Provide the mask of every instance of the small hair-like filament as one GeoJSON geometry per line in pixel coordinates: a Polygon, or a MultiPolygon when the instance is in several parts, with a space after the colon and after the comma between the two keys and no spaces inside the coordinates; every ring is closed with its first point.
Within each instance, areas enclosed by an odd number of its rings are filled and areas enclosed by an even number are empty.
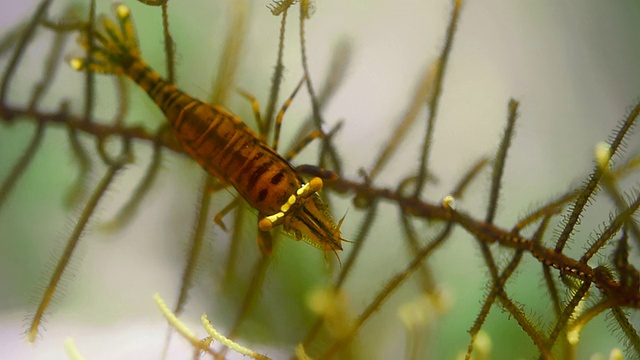
{"type": "Polygon", "coordinates": [[[274,16],[279,16],[283,11],[288,10],[288,8],[297,3],[300,0],[274,0],[272,3],[267,5],[267,7],[271,12],[274,16]]]}

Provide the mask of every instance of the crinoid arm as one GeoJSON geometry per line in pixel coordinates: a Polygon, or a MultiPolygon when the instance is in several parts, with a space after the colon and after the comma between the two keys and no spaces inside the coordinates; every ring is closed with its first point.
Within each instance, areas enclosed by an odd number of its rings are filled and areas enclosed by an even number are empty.
{"type": "Polygon", "coordinates": [[[94,44],[90,44],[88,38],[84,32],[79,38],[78,42],[88,53],[86,58],[75,57],[68,60],[72,68],[78,71],[87,70],[103,73],[123,73],[125,67],[131,63],[133,59],[140,59],[140,52],[137,38],[132,21],[130,9],[126,5],[115,3],[115,9],[116,19],[117,23],[107,17],[101,17],[100,29],[92,34],[97,42],[94,44]]]}

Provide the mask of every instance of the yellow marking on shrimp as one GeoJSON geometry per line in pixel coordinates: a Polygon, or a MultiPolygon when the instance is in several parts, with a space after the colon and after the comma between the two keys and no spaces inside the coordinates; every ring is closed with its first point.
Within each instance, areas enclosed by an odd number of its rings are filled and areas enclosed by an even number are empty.
{"type": "MultiPolygon", "coordinates": [[[[305,198],[316,193],[322,189],[323,185],[322,179],[315,177],[317,178],[312,178],[310,182],[303,185],[296,191],[296,195],[291,195],[287,201],[287,202],[282,205],[279,212],[270,216],[265,217],[259,221],[259,227],[261,231],[269,231],[277,221],[285,216],[286,214],[295,203],[298,198],[304,199],[305,198]]],[[[339,228],[342,222],[342,219],[337,227],[339,228]]]]}
{"type": "MultiPolygon", "coordinates": [[[[304,185],[301,175],[274,148],[269,146],[237,117],[222,107],[206,104],[184,93],[172,84],[167,82],[142,60],[129,8],[121,4],[115,7],[117,22],[104,18],[103,30],[94,32],[96,42],[89,59],[71,59],[70,64],[73,69],[126,75],[148,93],[165,115],[186,152],[207,171],[229,184],[258,212],[265,215],[258,223],[260,231],[268,231],[279,225],[298,240],[303,240],[324,251],[342,250],[340,229],[342,219],[337,225],[330,214],[327,206],[317,194],[324,187],[321,178],[314,178],[304,185]]],[[[86,37],[79,42],[85,49],[89,47],[86,37]]],[[[280,122],[285,108],[290,103],[291,97],[278,115],[280,122]]]]}

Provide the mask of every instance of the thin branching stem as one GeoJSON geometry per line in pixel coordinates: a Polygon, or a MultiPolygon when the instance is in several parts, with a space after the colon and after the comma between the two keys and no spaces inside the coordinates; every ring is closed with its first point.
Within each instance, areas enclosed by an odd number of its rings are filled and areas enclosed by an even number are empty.
{"type": "MultiPolygon", "coordinates": [[[[84,102],[84,121],[89,123],[92,122],[95,98],[95,73],[91,71],[87,71],[85,74],[85,78],[84,95],[85,93],[84,102]]],[[[89,15],[86,29],[85,30],[87,37],[87,55],[88,57],[92,56],[94,49],[95,25],[96,9],[95,0],[90,1],[89,15]]]]}
{"type": "Polygon", "coordinates": [[[504,292],[504,286],[509,277],[511,276],[519,264],[523,254],[522,250],[517,250],[511,260],[505,268],[495,283],[492,285],[491,290],[487,296],[473,325],[469,331],[471,338],[465,357],[467,359],[471,359],[471,356],[477,336],[485,322],[493,305],[500,294],[500,293],[504,292]]]}
{"type": "Polygon", "coordinates": [[[377,210],[378,204],[374,201],[370,206],[357,235],[354,239],[355,244],[350,253],[348,258],[345,262],[341,269],[341,271],[337,278],[334,287],[339,290],[350,273],[353,266],[361,251],[364,247],[364,245],[376,218],[377,218],[377,210]]]}
{"type": "Polygon", "coordinates": [[[489,202],[485,222],[489,223],[493,223],[497,209],[502,179],[506,162],[507,153],[513,138],[514,132],[515,122],[517,118],[517,111],[519,104],[515,99],[511,99],[508,106],[509,112],[507,123],[497,154],[494,160],[492,179],[489,202]]]}
{"type": "Polygon", "coordinates": [[[477,177],[481,170],[483,170],[485,166],[489,164],[489,159],[486,157],[482,157],[474,163],[474,164],[462,177],[459,181],[457,185],[453,188],[450,194],[456,199],[463,198],[466,190],[473,180],[477,177]]]}
{"type": "Polygon", "coordinates": [[[113,77],[114,79],[117,91],[120,96],[118,96],[118,102],[117,111],[113,120],[114,127],[119,127],[123,126],[126,117],[129,110],[130,104],[128,93],[128,88],[126,83],[126,79],[122,76],[113,77]]]}
{"type": "MultiPolygon", "coordinates": [[[[361,252],[367,239],[373,224],[377,217],[378,202],[373,202],[369,207],[359,231],[357,235],[353,240],[354,246],[351,250],[349,256],[341,268],[341,270],[333,286],[335,290],[339,290],[343,285],[361,252]]],[[[315,323],[311,327],[306,337],[302,343],[305,348],[309,346],[316,337],[323,323],[323,318],[318,318],[315,323]]]]}
{"type": "Polygon", "coordinates": [[[205,180],[201,189],[196,216],[194,219],[193,230],[189,247],[187,259],[182,275],[180,283],[180,292],[173,312],[177,315],[181,313],[186,303],[189,291],[193,285],[195,272],[204,243],[205,235],[205,230],[209,221],[209,209],[211,201],[211,193],[209,193],[209,188],[213,178],[209,175],[205,175],[205,180]]]}
{"type": "Polygon", "coordinates": [[[33,90],[29,104],[29,109],[35,110],[42,97],[53,83],[53,79],[57,68],[60,62],[62,50],[67,37],[67,35],[62,33],[56,33],[54,39],[50,53],[47,59],[42,79],[38,83],[33,90]]]}
{"type": "Polygon", "coordinates": [[[271,257],[264,255],[259,258],[254,267],[253,274],[247,291],[245,295],[237,317],[236,318],[232,326],[228,336],[230,339],[234,339],[237,335],[240,327],[249,314],[251,309],[258,297],[262,288],[267,269],[271,262],[271,257]]]}
{"type": "Polygon", "coordinates": [[[138,0],[139,2],[149,6],[162,6],[169,2],[167,1],[169,0],[138,0]]]}
{"type": "Polygon", "coordinates": [[[391,157],[396,151],[398,147],[405,138],[418,116],[424,105],[424,102],[433,91],[434,83],[434,74],[439,68],[436,64],[436,70],[433,69],[433,65],[429,64],[419,79],[414,95],[404,115],[400,121],[392,131],[392,135],[385,145],[380,151],[371,169],[368,174],[370,180],[374,179],[388,163],[391,157]]]}
{"type": "Polygon", "coordinates": [[[162,15],[162,22],[164,41],[165,53],[165,57],[167,72],[167,81],[170,83],[175,83],[175,44],[171,35],[169,28],[168,4],[168,0],[166,0],[161,3],[162,15]]]}
{"type": "MultiPolygon", "coordinates": [[[[617,181],[610,169],[606,168],[604,171],[602,182],[604,188],[606,192],[612,199],[616,205],[618,212],[622,212],[626,210],[628,206],[626,201],[618,186],[617,181]]],[[[627,221],[625,224],[633,235],[633,238],[636,239],[636,244],[640,246],[640,226],[635,222],[631,221],[627,221]]]]}
{"type": "Polygon", "coordinates": [[[22,21],[6,32],[0,39],[0,56],[2,56],[11,49],[11,47],[15,45],[22,37],[27,27],[28,23],[24,21],[22,21]]]}
{"type": "Polygon", "coordinates": [[[57,21],[55,22],[48,19],[44,19],[40,22],[42,26],[58,33],[65,32],[73,32],[82,30],[86,28],[87,24],[80,20],[62,21],[64,22],[57,21]]]}
{"type": "Polygon", "coordinates": [[[246,216],[248,213],[242,206],[236,207],[233,226],[234,231],[231,236],[229,249],[226,258],[226,263],[223,278],[223,288],[226,289],[234,284],[232,281],[235,275],[234,271],[235,271],[240,255],[240,246],[243,235],[242,231],[238,231],[245,225],[246,216]]]}
{"type": "Polygon", "coordinates": [[[84,208],[64,249],[63,253],[58,262],[39,304],[28,331],[28,338],[30,342],[35,342],[43,316],[54,296],[58,285],[69,263],[87,225],[101,200],[117,174],[129,160],[129,155],[125,154],[113,162],[98,185],[84,208]]]}
{"type": "MultiPolygon", "coordinates": [[[[301,60],[305,78],[306,87],[310,97],[311,101],[313,116],[313,121],[316,129],[322,131],[322,126],[325,122],[322,116],[320,102],[315,92],[309,69],[307,58],[305,31],[305,25],[306,21],[309,17],[309,13],[301,5],[300,10],[300,25],[299,29],[300,37],[300,42],[301,60]]],[[[332,142],[330,137],[325,137],[321,139],[322,141],[322,156],[320,159],[319,167],[323,167],[341,169],[341,163],[340,158],[332,142]],[[328,161],[331,166],[330,166],[324,161],[328,161]]]]}
{"type": "Polygon", "coordinates": [[[439,103],[442,94],[443,82],[449,58],[453,43],[454,36],[458,25],[459,17],[462,4],[462,0],[454,0],[454,5],[452,10],[451,19],[448,26],[445,42],[442,52],[439,57],[439,64],[434,81],[433,90],[427,103],[428,107],[427,127],[420,157],[420,164],[418,170],[418,177],[414,197],[418,198],[422,192],[428,177],[428,161],[430,149],[432,143],[439,103]]]}
{"type": "Polygon", "coordinates": [[[405,269],[391,278],[382,289],[367,306],[363,312],[358,316],[350,333],[343,338],[336,340],[326,353],[322,355],[319,359],[327,359],[331,358],[354,338],[364,324],[382,305],[389,297],[419,266],[422,262],[432,254],[449,236],[453,227],[451,223],[447,223],[447,225],[437,237],[424,247],[408,265],[405,269]]]}
{"type": "Polygon", "coordinates": [[[349,42],[343,40],[338,43],[332,53],[332,59],[322,86],[317,97],[320,108],[323,109],[325,105],[329,103],[332,98],[343,83],[346,77],[353,51],[352,46],[349,42]]]}
{"type": "Polygon", "coordinates": [[[35,33],[37,26],[44,17],[51,2],[51,0],[43,0],[38,7],[30,21],[28,23],[14,51],[13,55],[5,69],[0,84],[0,104],[6,104],[7,93],[11,82],[17,68],[23,56],[26,49],[35,33]]]}
{"type": "MultiPolygon", "coordinates": [[[[339,43],[333,53],[333,57],[326,78],[322,83],[323,85],[319,92],[318,101],[321,112],[338,89],[344,80],[351,56],[352,50],[350,44],[344,41],[339,43]]],[[[325,158],[324,155],[328,150],[326,144],[333,144],[334,136],[341,127],[342,121],[336,124],[328,133],[323,136],[328,140],[322,141],[321,148],[321,162],[325,158]]],[[[306,118],[298,133],[295,138],[300,138],[312,132],[314,128],[314,118],[313,113],[306,118]]],[[[340,158],[336,158],[337,162],[330,164],[322,165],[332,170],[339,175],[342,174],[342,162],[340,158]]]]}
{"type": "Polygon", "coordinates": [[[567,325],[572,319],[578,305],[586,295],[591,286],[591,282],[582,282],[579,288],[573,294],[570,300],[566,305],[559,317],[557,318],[556,323],[549,335],[546,342],[546,347],[551,350],[560,335],[567,326],[567,325]]]}
{"type": "Polygon", "coordinates": [[[503,292],[498,296],[502,306],[515,318],[519,325],[528,336],[534,343],[540,352],[542,359],[552,360],[553,358],[550,347],[549,349],[544,342],[544,337],[528,317],[527,317],[522,308],[511,301],[505,292],[503,292]]]}
{"type": "Polygon", "coordinates": [[[626,313],[619,307],[615,307],[611,309],[612,315],[622,330],[625,336],[628,341],[628,347],[632,348],[635,352],[635,354],[640,354],[640,337],[637,331],[634,327],[630,322],[626,313]]]}
{"type": "Polygon", "coordinates": [[[544,204],[544,205],[533,211],[528,215],[517,223],[513,228],[513,232],[517,233],[531,224],[537,221],[541,218],[546,216],[555,214],[562,210],[563,207],[578,196],[579,192],[577,191],[572,191],[562,195],[544,204]]]}
{"type": "Polygon", "coordinates": [[[288,8],[285,8],[281,15],[281,23],[279,35],[278,47],[276,63],[272,78],[271,86],[269,94],[269,98],[263,119],[264,119],[264,129],[259,129],[262,134],[267,133],[275,119],[275,115],[284,69],[283,58],[285,35],[288,8]]]}
{"type": "MultiPolygon", "coordinates": [[[[496,299],[499,299],[505,308],[512,313],[519,323],[525,321],[521,312],[507,297],[504,287],[507,281],[513,274],[520,263],[523,253],[523,249],[517,249],[511,260],[504,269],[498,278],[494,280],[491,289],[484,302],[479,314],[476,319],[473,326],[469,331],[471,338],[465,358],[470,360],[477,334],[483,326],[496,299]]],[[[538,337],[533,341],[538,345],[543,344],[542,338],[537,330],[527,322],[521,325],[525,331],[531,331],[530,337],[538,337]]],[[[534,236],[534,241],[541,239],[543,234],[547,227],[550,217],[548,216],[543,219],[534,236]]]]}
{"type": "Polygon", "coordinates": [[[629,207],[616,216],[593,244],[589,248],[585,254],[581,257],[580,262],[587,263],[602,247],[606,245],[609,241],[631,218],[633,214],[637,211],[640,206],[640,191],[634,202],[629,205],[629,207]]]}
{"type": "MultiPolygon", "coordinates": [[[[562,252],[567,242],[570,238],[585,208],[592,196],[597,191],[598,185],[603,174],[602,169],[597,165],[589,178],[589,180],[574,203],[570,214],[556,243],[555,252],[562,252]]],[[[609,146],[609,153],[611,158],[617,154],[626,136],[630,131],[640,113],[640,102],[638,102],[616,131],[609,146]]]]}
{"type": "Polygon", "coordinates": [[[67,129],[69,144],[75,161],[79,167],[79,173],[74,185],[69,190],[66,197],[65,204],[69,207],[77,203],[83,197],[85,189],[84,183],[91,168],[91,161],[86,151],[78,138],[78,130],[68,125],[67,129]]]}
{"type": "Polygon", "coordinates": [[[81,31],[85,29],[87,25],[84,21],[78,19],[78,11],[79,7],[72,4],[67,6],[60,18],[53,20],[45,17],[41,19],[40,24],[45,28],[52,30],[57,34],[70,32],[81,31]]]}
{"type": "Polygon", "coordinates": [[[33,159],[34,156],[41,144],[45,129],[45,123],[38,123],[32,139],[27,147],[13,167],[9,174],[0,187],[0,209],[5,202],[9,194],[19,179],[24,173],[33,159]]]}
{"type": "Polygon", "coordinates": [[[226,104],[230,89],[232,89],[235,78],[238,72],[238,68],[241,63],[241,55],[242,49],[245,39],[247,12],[247,4],[243,1],[233,1],[230,3],[231,9],[230,19],[227,29],[227,35],[221,55],[220,60],[220,64],[217,70],[216,80],[212,90],[212,94],[210,100],[212,104],[222,105],[226,104]]]}
{"type": "MultiPolygon", "coordinates": [[[[401,210],[399,215],[401,223],[413,256],[416,256],[420,250],[420,244],[415,230],[408,215],[401,210]]],[[[427,264],[423,262],[420,266],[419,270],[421,287],[424,292],[430,295],[434,295],[436,292],[436,287],[433,275],[427,264]]]]}

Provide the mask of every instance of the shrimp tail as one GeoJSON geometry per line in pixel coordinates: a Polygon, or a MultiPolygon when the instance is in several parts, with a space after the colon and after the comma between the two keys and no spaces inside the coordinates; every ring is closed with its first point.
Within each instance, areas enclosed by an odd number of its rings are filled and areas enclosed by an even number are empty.
{"type": "Polygon", "coordinates": [[[126,5],[120,4],[115,4],[116,19],[117,23],[106,17],[102,17],[98,20],[102,28],[97,30],[93,33],[95,41],[92,50],[87,36],[84,32],[78,40],[80,44],[88,53],[86,58],[72,57],[69,61],[71,67],[79,71],[86,70],[103,73],[123,74],[131,64],[140,59],[140,52],[136,35],[131,17],[130,9],[126,5]]]}

